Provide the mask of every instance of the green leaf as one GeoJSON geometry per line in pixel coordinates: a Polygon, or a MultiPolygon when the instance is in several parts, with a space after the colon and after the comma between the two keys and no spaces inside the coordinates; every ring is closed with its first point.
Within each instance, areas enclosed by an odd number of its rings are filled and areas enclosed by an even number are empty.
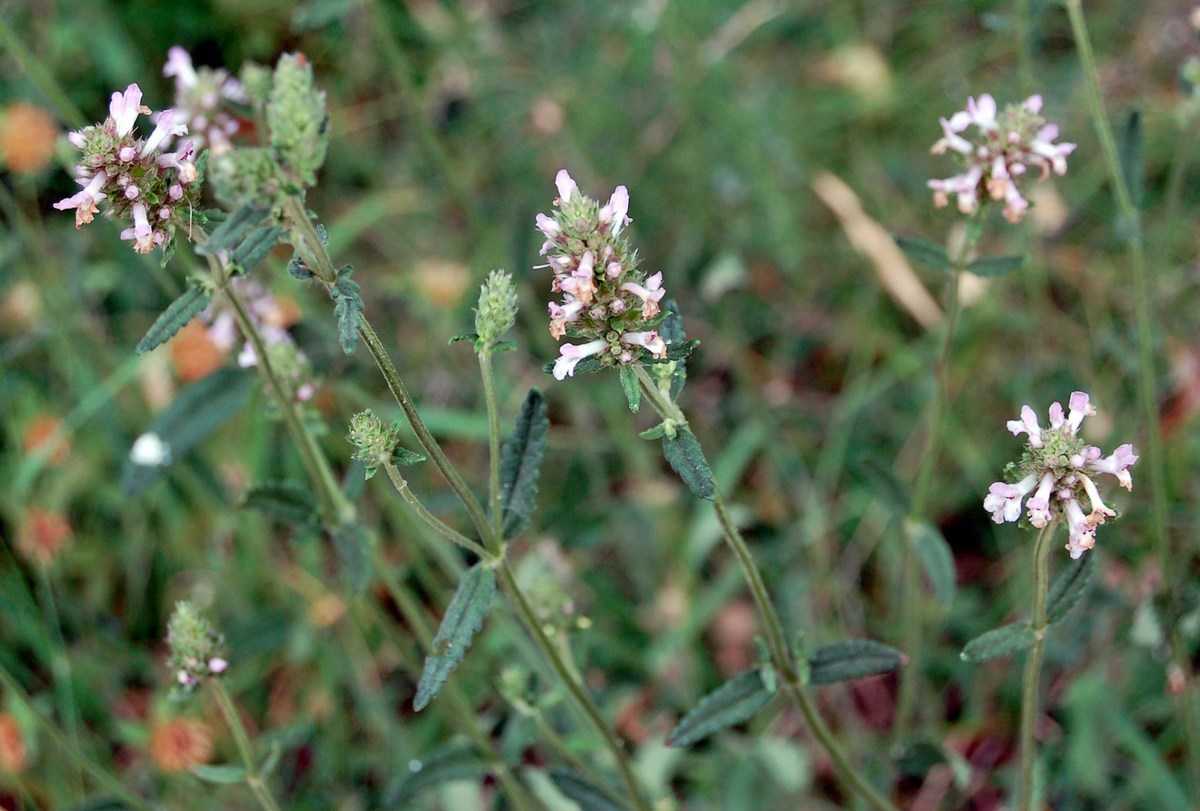
{"type": "Polygon", "coordinates": [[[280,741],[276,740],[271,742],[268,752],[260,764],[258,772],[261,777],[265,777],[270,775],[278,765],[282,755],[283,747],[280,741]]]}
{"type": "Polygon", "coordinates": [[[206,308],[211,299],[211,292],[198,286],[192,285],[162,312],[136,347],[137,354],[143,354],[166,342],[195,317],[206,308]]]}
{"type": "Polygon", "coordinates": [[[993,658],[1018,652],[1031,646],[1034,641],[1034,634],[1028,623],[1021,622],[1006,625],[989,631],[970,641],[959,655],[962,660],[973,662],[981,662],[993,658]]]}
{"type": "Polygon", "coordinates": [[[956,589],[956,571],[953,553],[949,545],[939,530],[934,526],[926,522],[910,524],[910,531],[917,558],[939,601],[947,606],[952,602],[956,589]]]}
{"type": "Polygon", "coordinates": [[[555,786],[565,797],[578,805],[581,811],[625,811],[626,807],[615,800],[613,794],[608,790],[591,782],[577,772],[568,769],[556,768],[550,770],[548,774],[555,786]]]}
{"type": "Polygon", "coordinates": [[[1051,586],[1048,597],[1047,617],[1049,624],[1056,624],[1062,621],[1078,603],[1085,593],[1095,567],[1095,551],[1085,554],[1060,575],[1051,586]]]}
{"type": "Polygon", "coordinates": [[[62,808],[61,811],[125,811],[131,807],[124,801],[120,799],[112,797],[99,797],[84,801],[83,803],[62,808]]]}
{"type": "Polygon", "coordinates": [[[294,254],[292,258],[288,263],[287,268],[288,273],[294,278],[301,281],[305,281],[313,278],[314,274],[313,272],[298,254],[294,254]]]}
{"type": "Polygon", "coordinates": [[[398,446],[393,451],[391,457],[391,463],[398,467],[410,466],[425,461],[427,457],[423,454],[405,449],[398,446]]]}
{"type": "Polygon", "coordinates": [[[438,693],[454,669],[461,661],[489,611],[495,589],[495,574],[493,568],[478,562],[465,573],[449,605],[424,666],[413,705],[418,712],[425,708],[438,693]]]}
{"type": "Polygon", "coordinates": [[[273,249],[285,231],[281,226],[264,226],[254,230],[243,239],[234,250],[232,260],[242,271],[248,272],[260,263],[273,249]]]}
{"type": "Polygon", "coordinates": [[[691,432],[685,428],[678,428],[674,437],[665,436],[663,440],[663,453],[670,465],[694,494],[704,500],[711,501],[715,499],[716,490],[712,472],[704,456],[699,442],[691,432]]]}
{"type": "Polygon", "coordinates": [[[452,344],[463,341],[469,341],[473,342],[477,341],[479,337],[477,333],[460,333],[450,338],[448,343],[452,344]]]}
{"type": "Polygon", "coordinates": [[[359,285],[350,278],[353,271],[352,267],[348,265],[338,271],[337,279],[330,289],[330,295],[335,301],[335,314],[338,324],[339,342],[345,354],[350,355],[355,351],[358,339],[358,330],[361,322],[363,306],[359,285]]]}
{"type": "Polygon", "coordinates": [[[662,302],[661,312],[667,313],[670,317],[663,319],[658,329],[659,334],[668,345],[686,342],[687,338],[683,325],[683,318],[676,300],[672,298],[662,302]]]}
{"type": "Polygon", "coordinates": [[[319,520],[312,494],[307,488],[293,482],[281,481],[273,481],[254,485],[248,488],[243,498],[243,506],[260,512],[270,518],[279,522],[302,525],[314,525],[319,520]]]}
{"type": "Polygon", "coordinates": [[[773,696],[764,683],[758,670],[751,670],[742,673],[727,681],[716,690],[702,698],[696,707],[686,715],[668,735],[667,746],[689,746],[724,728],[746,721],[765,706],[773,696]]]}
{"type": "Polygon", "coordinates": [[[504,444],[501,456],[501,490],[500,499],[503,521],[503,534],[506,539],[520,534],[528,525],[534,509],[541,463],[546,444],[546,435],[549,425],[548,410],[540,390],[533,388],[523,404],[513,431],[504,444]]]}
{"type": "Polygon", "coordinates": [[[911,496],[909,488],[895,473],[890,467],[886,467],[873,457],[864,457],[855,464],[856,469],[870,484],[876,497],[895,512],[902,515],[909,512],[911,505],[911,496]]]}
{"type": "Polygon", "coordinates": [[[1122,129],[1119,150],[1119,156],[1123,179],[1133,204],[1137,208],[1141,208],[1144,200],[1145,186],[1144,129],[1140,112],[1134,109],[1129,114],[1122,129]]]}
{"type": "Polygon", "coordinates": [[[1004,275],[1020,268],[1026,263],[1028,256],[1024,254],[1020,255],[992,256],[979,258],[971,262],[966,269],[973,274],[982,277],[992,277],[1004,275]]]}
{"type": "Polygon", "coordinates": [[[191,773],[204,782],[227,785],[245,782],[247,775],[245,768],[239,765],[197,765],[190,768],[191,773]]]}
{"type": "Polygon", "coordinates": [[[631,412],[636,413],[639,411],[640,401],[640,387],[636,372],[632,365],[621,365],[619,371],[620,381],[627,400],[628,406],[631,412]]]}
{"type": "MultiPolygon", "coordinates": [[[[603,361],[601,355],[593,355],[583,359],[574,367],[574,376],[581,374],[598,372],[607,367],[603,361]]],[[[543,365],[542,369],[545,374],[553,374],[555,363],[551,362],[543,365]]]]}
{"type": "Polygon", "coordinates": [[[248,234],[266,218],[271,211],[267,208],[248,203],[237,210],[212,231],[207,240],[195,248],[198,254],[205,255],[214,255],[221,251],[232,251],[246,238],[248,234]]]}
{"type": "Polygon", "coordinates": [[[380,807],[399,811],[412,808],[412,800],[424,791],[447,782],[466,780],[478,780],[490,773],[489,767],[472,749],[461,744],[453,744],[434,751],[424,758],[411,760],[407,766],[407,773],[403,774],[388,788],[380,802],[380,807]]]}
{"type": "Polygon", "coordinates": [[[151,424],[144,434],[154,435],[165,446],[170,456],[161,464],[145,464],[136,462],[130,457],[126,459],[122,476],[122,491],[129,496],[135,496],[157,481],[171,462],[178,459],[221,427],[239,411],[249,396],[253,377],[236,368],[223,368],[183,389],[172,403],[151,424]]]}
{"type": "Polygon", "coordinates": [[[369,537],[365,528],[357,523],[348,523],[339,527],[330,533],[341,564],[347,584],[355,594],[361,594],[365,589],[369,581],[370,570],[369,565],[369,537]]]}
{"type": "Polygon", "coordinates": [[[665,436],[666,432],[666,423],[664,422],[639,433],[639,437],[648,440],[656,440],[665,436]]]}
{"type": "Polygon", "coordinates": [[[944,272],[952,269],[953,263],[945,249],[941,246],[923,239],[892,235],[899,248],[911,259],[928,266],[935,270],[944,272]]]}
{"type": "Polygon", "coordinates": [[[904,657],[901,652],[889,646],[870,640],[849,640],[817,648],[809,661],[810,673],[809,684],[824,684],[838,681],[853,680],[886,673],[896,670],[904,663],[904,657]]]}

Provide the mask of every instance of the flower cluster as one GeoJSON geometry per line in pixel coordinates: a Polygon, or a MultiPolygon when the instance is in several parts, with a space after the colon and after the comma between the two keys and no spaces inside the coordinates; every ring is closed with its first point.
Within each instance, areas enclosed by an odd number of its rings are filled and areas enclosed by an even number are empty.
{"type": "Polygon", "coordinates": [[[77,228],[91,222],[98,211],[98,201],[107,200],[107,215],[115,219],[132,221],[133,226],[122,231],[120,238],[133,241],[134,250],[146,253],[171,241],[177,223],[188,224],[188,214],[199,200],[199,171],[194,162],[195,152],[193,142],[185,139],[174,152],[167,151],[168,140],[187,134],[188,128],[174,109],[163,110],[154,119],[156,127],[147,139],[136,137],[136,121],[139,115],[151,115],[151,110],[142,104],[142,93],[137,84],[131,84],[124,92],[112,94],[107,120],[68,134],[68,140],[84,154],[77,168],[76,182],[83,187],[78,193],[53,205],[58,210],[75,209],[77,228]]]}
{"type": "Polygon", "coordinates": [[[176,93],[175,101],[177,118],[188,124],[193,145],[198,151],[207,145],[214,155],[224,154],[232,148],[230,139],[240,128],[239,121],[223,108],[225,102],[246,103],[246,96],[242,84],[224,70],[205,67],[195,68],[188,52],[180,46],[174,46],[168,52],[168,58],[163,69],[163,76],[174,77],[176,93]]]}
{"type": "Polygon", "coordinates": [[[1060,403],[1054,402],[1049,410],[1049,427],[1042,428],[1033,409],[1026,404],[1021,411],[1021,418],[1007,422],[1008,430],[1015,435],[1027,434],[1028,445],[1020,463],[1009,467],[1018,480],[1014,483],[996,482],[991,485],[983,504],[997,524],[1019,520],[1024,498],[1033,493],[1024,504],[1030,524],[1040,529],[1059,517],[1065,517],[1069,530],[1068,550],[1074,560],[1094,546],[1096,528],[1117,513],[1103,502],[1096,486],[1089,474],[1106,473],[1113,475],[1123,488],[1132,489],[1132,480],[1129,468],[1139,460],[1131,444],[1120,445],[1110,456],[1103,457],[1100,448],[1088,444],[1076,434],[1084,418],[1096,413],[1087,393],[1078,391],[1071,394],[1066,415],[1060,403]],[[1086,513],[1080,503],[1084,498],[1089,508],[1086,513]]]}
{"type": "Polygon", "coordinates": [[[618,186],[604,206],[582,194],[566,170],[559,171],[555,180],[558,192],[556,217],[538,213],[535,226],[547,237],[540,251],[553,271],[552,292],[563,294],[561,302],[549,302],[550,332],[557,341],[565,336],[586,341],[581,344],[563,343],[552,373],[559,381],[572,374],[583,358],[598,356],[604,365],[630,364],[647,353],[657,358],[666,358],[666,344],[653,327],[660,321],[660,303],[664,295],[661,272],[648,277],[637,269],[637,257],[620,233],[628,223],[629,194],[625,186],[618,186]]]}
{"type": "MultiPolygon", "coordinates": [[[[246,277],[239,277],[232,281],[264,343],[271,367],[289,388],[295,400],[306,403],[315,393],[311,365],[307,357],[296,345],[288,329],[296,319],[294,308],[290,308],[275,298],[259,283],[246,277]]],[[[201,315],[207,326],[208,339],[223,353],[240,347],[236,362],[243,368],[257,367],[259,361],[253,345],[241,335],[232,310],[215,302],[201,315]]]]}
{"type": "Polygon", "coordinates": [[[223,654],[224,645],[223,638],[206,618],[190,602],[180,601],[176,606],[168,622],[167,642],[170,652],[169,665],[175,675],[177,693],[187,694],[193,691],[202,681],[219,675],[227,669],[228,663],[223,654]]]}
{"type": "Polygon", "coordinates": [[[1062,176],[1067,170],[1066,158],[1077,146],[1071,143],[1053,143],[1059,132],[1057,125],[1047,123],[1041,115],[1042,99],[1040,95],[1031,96],[1020,104],[1010,104],[999,112],[992,96],[985,94],[978,99],[968,98],[966,109],[956,113],[949,119],[940,119],[943,135],[931,148],[933,155],[951,151],[960,155],[966,171],[950,178],[929,180],[927,184],[933,191],[935,205],[939,208],[948,204],[950,195],[956,195],[959,211],[969,216],[976,211],[984,194],[993,201],[1004,201],[1004,215],[1012,224],[1020,221],[1029,205],[1019,188],[1030,168],[1039,170],[1038,180],[1044,179],[1051,171],[1062,176]],[[977,131],[968,137],[967,131],[973,125],[977,131]]]}

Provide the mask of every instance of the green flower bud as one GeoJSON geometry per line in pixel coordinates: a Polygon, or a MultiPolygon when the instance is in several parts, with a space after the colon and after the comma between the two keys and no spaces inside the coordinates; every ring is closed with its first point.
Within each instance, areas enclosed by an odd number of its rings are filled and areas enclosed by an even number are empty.
{"type": "Polygon", "coordinates": [[[352,416],[348,439],[358,449],[352,457],[364,463],[366,470],[366,478],[370,479],[378,468],[391,461],[399,443],[399,431],[393,426],[387,425],[368,409],[352,416]]]}
{"type": "Polygon", "coordinates": [[[328,117],[325,105],[325,94],[314,87],[311,65],[301,54],[284,54],[276,66],[273,86],[268,99],[266,110],[272,150],[292,180],[304,186],[313,186],[316,182],[316,173],[323,164],[328,140],[328,117]]]}
{"type": "Polygon", "coordinates": [[[249,203],[273,209],[277,208],[283,187],[283,182],[277,165],[266,148],[238,148],[211,159],[208,168],[208,178],[218,200],[231,211],[249,203]]]}
{"type": "Polygon", "coordinates": [[[501,270],[492,270],[481,287],[475,321],[475,327],[481,346],[491,347],[514,325],[518,308],[517,294],[511,275],[501,270]]]}
{"type": "Polygon", "coordinates": [[[261,109],[265,106],[272,87],[272,72],[268,67],[251,62],[247,62],[243,66],[240,73],[240,80],[244,88],[248,102],[257,109],[261,109]]]}
{"type": "Polygon", "coordinates": [[[174,697],[183,697],[192,693],[204,680],[222,674],[229,664],[224,657],[224,639],[209,621],[190,602],[180,601],[168,621],[167,643],[170,651],[169,664],[175,675],[174,697]]]}

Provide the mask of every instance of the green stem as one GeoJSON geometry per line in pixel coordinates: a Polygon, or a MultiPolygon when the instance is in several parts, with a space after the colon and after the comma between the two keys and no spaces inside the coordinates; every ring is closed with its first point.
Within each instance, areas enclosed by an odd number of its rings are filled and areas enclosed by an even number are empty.
{"type": "MultiPolygon", "coordinates": [[[[859,774],[822,718],[800,680],[793,662],[783,626],[773,605],[759,569],[744,539],[734,522],[715,480],[713,506],[725,540],[738,562],[756,605],[774,665],[789,695],[801,710],[813,733],[829,755],[847,788],[860,795],[877,811],[894,811],[894,806],[859,774]]],[[[644,392],[660,416],[682,425],[688,424],[682,410],[663,393],[641,364],[633,367],[644,392]]]]}
{"type": "Polygon", "coordinates": [[[92,777],[99,787],[119,798],[126,804],[139,811],[152,811],[152,806],[125,786],[101,767],[85,755],[37,706],[7,669],[0,665],[0,683],[25,706],[26,710],[31,714],[51,741],[63,752],[67,759],[79,769],[92,777]]]}
{"type": "Polygon", "coordinates": [[[417,514],[419,518],[442,537],[456,544],[482,559],[490,558],[488,551],[477,543],[446,524],[432,514],[412,492],[408,484],[394,464],[389,462],[384,464],[386,472],[394,487],[405,502],[417,514]]]}
{"type": "Polygon", "coordinates": [[[271,794],[258,770],[248,735],[236,707],[221,678],[211,678],[209,683],[235,740],[246,774],[245,781],[253,792],[264,811],[281,811],[271,794]]]}
{"type": "Polygon", "coordinates": [[[478,354],[489,427],[489,494],[492,529],[495,536],[500,537],[502,533],[502,517],[500,505],[500,428],[497,404],[496,389],[491,358],[491,349],[485,346],[478,354]]]}
{"type": "Polygon", "coordinates": [[[519,618],[561,682],[593,727],[601,736],[606,747],[612,755],[630,799],[639,811],[651,811],[651,806],[646,800],[638,781],[631,768],[626,752],[573,672],[571,667],[562,657],[552,641],[548,639],[525,595],[518,584],[509,561],[505,557],[495,566],[501,587],[516,610],[519,618]]]}
{"type": "Polygon", "coordinates": [[[898,744],[906,739],[921,679],[923,636],[923,616],[926,603],[921,586],[921,573],[916,557],[911,528],[915,522],[923,520],[927,511],[942,437],[945,414],[949,406],[948,370],[952,354],[955,331],[961,308],[959,291],[961,274],[982,233],[983,216],[977,216],[968,220],[966,237],[947,278],[945,323],[933,372],[936,388],[928,413],[927,443],[917,473],[909,515],[903,530],[904,542],[901,557],[902,582],[899,600],[901,608],[901,645],[910,662],[899,675],[900,682],[894,719],[893,740],[898,744]]]}
{"type": "Polygon", "coordinates": [[[75,129],[80,129],[88,123],[83,114],[63,92],[43,65],[26,47],[20,36],[11,28],[5,15],[0,14],[0,43],[15,59],[54,109],[56,114],[69,126],[75,129]]]}
{"type": "Polygon", "coordinates": [[[1023,678],[1019,748],[1020,754],[1019,805],[1020,811],[1031,811],[1033,800],[1034,768],[1036,751],[1034,742],[1038,715],[1039,685],[1047,627],[1047,599],[1049,584],[1049,555],[1056,522],[1051,522],[1039,532],[1035,546],[1033,563],[1034,595],[1031,622],[1034,640],[1027,659],[1023,678]]]}
{"type": "MultiPolygon", "coordinates": [[[[47,565],[38,566],[43,609],[46,623],[51,629],[53,643],[52,668],[56,693],[58,698],[59,710],[67,735],[76,747],[80,745],[79,726],[79,717],[71,682],[72,677],[71,666],[51,581],[47,565]]],[[[83,797],[82,770],[77,768],[75,788],[79,797],[83,797]]]]}

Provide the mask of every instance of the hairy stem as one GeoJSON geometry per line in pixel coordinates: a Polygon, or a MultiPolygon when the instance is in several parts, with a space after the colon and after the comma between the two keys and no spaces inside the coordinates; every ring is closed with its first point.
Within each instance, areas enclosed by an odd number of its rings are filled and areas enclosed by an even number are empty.
{"type": "Polygon", "coordinates": [[[469,551],[481,559],[488,559],[489,553],[482,546],[446,524],[432,514],[412,492],[408,484],[394,464],[388,462],[384,465],[388,476],[397,492],[422,521],[442,537],[469,551]]]}
{"type": "Polygon", "coordinates": [[[1032,809],[1035,759],[1035,737],[1039,698],[1039,685],[1044,649],[1045,635],[1048,627],[1047,616],[1047,599],[1049,583],[1049,554],[1056,523],[1052,522],[1039,532],[1035,546],[1033,557],[1034,594],[1031,618],[1031,628],[1034,634],[1034,641],[1027,658],[1023,677],[1019,747],[1020,756],[1019,791],[1019,808],[1023,811],[1032,809]]]}
{"type": "MultiPolygon", "coordinates": [[[[791,699],[797,704],[815,736],[832,759],[840,777],[847,788],[863,797],[871,807],[880,811],[890,811],[895,807],[867,781],[851,763],[834,735],[824,722],[800,680],[793,661],[782,623],[772,603],[759,569],[744,539],[733,521],[719,488],[714,480],[714,507],[724,539],[737,560],[752,594],[774,665],[791,699]]],[[[643,366],[637,365],[634,369],[645,394],[661,417],[686,425],[687,421],[681,409],[662,392],[643,366]]]]}
{"type": "Polygon", "coordinates": [[[245,781],[252,791],[264,811],[281,811],[259,771],[254,757],[249,737],[234,703],[221,678],[211,678],[209,683],[233,736],[245,770],[245,781]]]}
{"type": "Polygon", "coordinates": [[[498,413],[496,390],[491,358],[491,349],[485,346],[478,354],[489,427],[489,505],[493,533],[499,538],[502,533],[502,517],[500,503],[500,427],[498,413]]]}

